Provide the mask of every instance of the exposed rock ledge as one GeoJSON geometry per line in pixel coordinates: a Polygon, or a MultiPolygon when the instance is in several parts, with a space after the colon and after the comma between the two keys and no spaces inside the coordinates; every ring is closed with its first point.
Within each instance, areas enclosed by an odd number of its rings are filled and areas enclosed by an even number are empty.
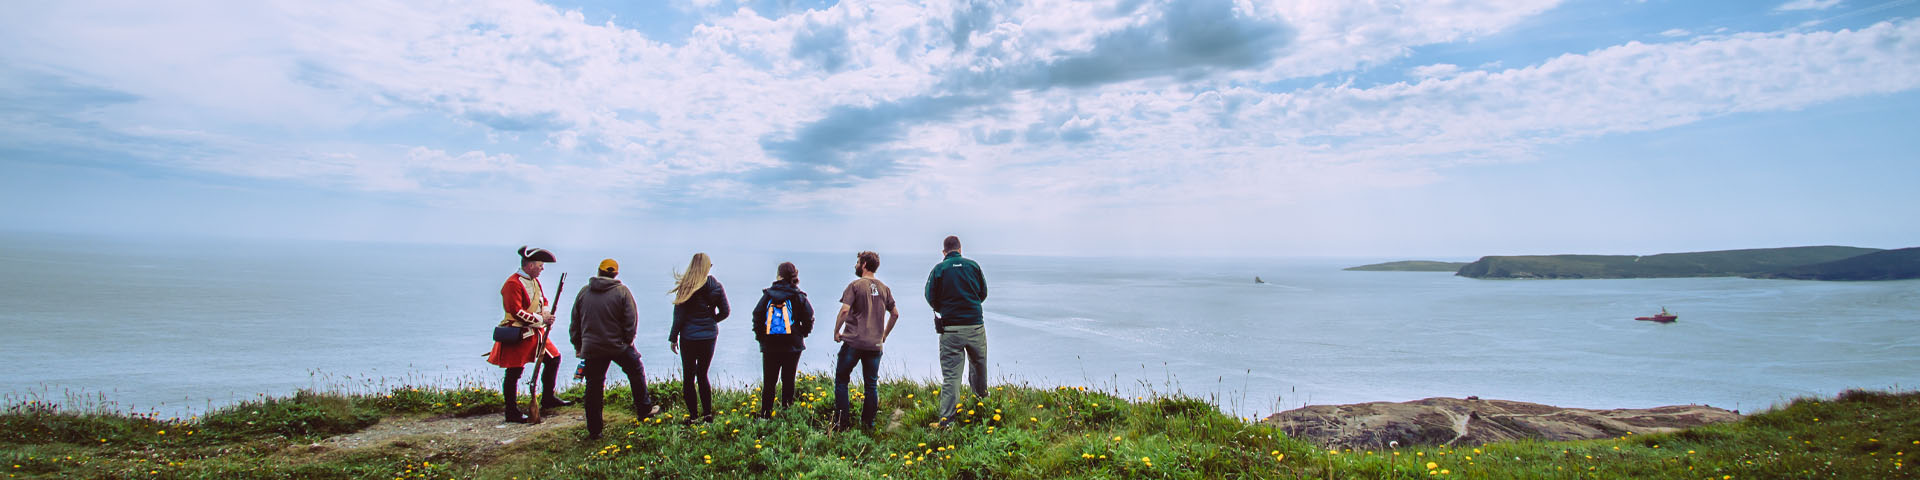
{"type": "Polygon", "coordinates": [[[1282,428],[1288,435],[1330,446],[1377,449],[1396,441],[1399,445],[1475,445],[1516,439],[1571,440],[1617,437],[1631,433],[1654,433],[1740,419],[1738,412],[1702,405],[1670,406],[1644,409],[1589,410],[1501,400],[1430,398],[1402,403],[1378,402],[1347,405],[1311,406],[1275,414],[1264,421],[1282,428]]]}

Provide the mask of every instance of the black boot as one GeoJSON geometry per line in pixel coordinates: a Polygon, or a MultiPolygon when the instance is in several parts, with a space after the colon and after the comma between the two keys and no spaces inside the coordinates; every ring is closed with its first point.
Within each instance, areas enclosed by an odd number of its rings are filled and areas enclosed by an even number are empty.
{"type": "Polygon", "coordinates": [[[540,404],[542,409],[550,409],[573,405],[574,402],[561,400],[555,394],[555,384],[560,363],[558,358],[551,358],[545,361],[541,380],[543,384],[542,398],[540,404]]]}
{"type": "Polygon", "coordinates": [[[526,417],[520,412],[517,403],[517,391],[518,369],[508,369],[505,378],[502,391],[505,405],[504,412],[504,421],[508,423],[527,423],[526,417]]]}

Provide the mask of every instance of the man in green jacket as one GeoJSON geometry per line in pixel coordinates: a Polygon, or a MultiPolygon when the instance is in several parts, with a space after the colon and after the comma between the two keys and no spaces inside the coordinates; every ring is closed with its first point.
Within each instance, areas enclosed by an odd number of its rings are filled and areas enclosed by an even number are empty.
{"type": "Polygon", "coordinates": [[[961,256],[961,244],[957,236],[947,236],[943,243],[944,259],[932,269],[925,287],[925,297],[935,313],[934,325],[940,337],[939,350],[944,383],[940,395],[940,420],[936,426],[945,427],[954,422],[964,366],[967,370],[969,383],[975,395],[983,398],[988,396],[986,370],[987,343],[981,304],[987,298],[988,292],[983,273],[977,263],[961,256]]]}

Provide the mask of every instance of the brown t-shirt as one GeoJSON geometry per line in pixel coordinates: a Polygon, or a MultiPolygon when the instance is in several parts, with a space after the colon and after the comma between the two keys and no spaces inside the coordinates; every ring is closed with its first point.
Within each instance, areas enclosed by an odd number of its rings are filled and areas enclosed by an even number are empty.
{"type": "Polygon", "coordinates": [[[875,279],[861,278],[851,282],[843,292],[840,303],[849,306],[843,338],[844,342],[859,350],[881,350],[881,345],[886,339],[886,318],[889,312],[895,311],[895,303],[890,290],[885,284],[875,279]]]}

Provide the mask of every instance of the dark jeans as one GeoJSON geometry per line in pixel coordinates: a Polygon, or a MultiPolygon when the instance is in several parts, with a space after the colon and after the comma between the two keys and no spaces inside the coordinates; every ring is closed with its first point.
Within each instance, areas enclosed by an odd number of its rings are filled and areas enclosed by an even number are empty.
{"type": "Polygon", "coordinates": [[[882,352],[878,350],[865,350],[853,348],[851,345],[843,344],[838,355],[835,378],[835,391],[834,420],[837,426],[844,426],[848,423],[851,407],[848,393],[850,378],[856,362],[861,363],[864,396],[861,413],[862,426],[869,429],[873,428],[878,406],[877,386],[879,365],[882,352]]]}
{"type": "Polygon", "coordinates": [[[760,398],[760,414],[765,417],[770,413],[775,386],[780,384],[780,401],[783,408],[791,406],[795,395],[795,372],[801,352],[763,352],[763,386],[760,398]]]}
{"type": "Polygon", "coordinates": [[[642,419],[650,412],[652,403],[646,384],[644,366],[636,350],[630,347],[624,356],[608,359],[586,359],[585,374],[587,382],[585,404],[587,428],[591,436],[599,436],[603,429],[603,420],[602,415],[605,378],[610,364],[618,364],[627,377],[633,393],[633,405],[636,417],[642,419]]]}
{"type": "Polygon", "coordinates": [[[682,339],[680,349],[683,371],[683,395],[690,417],[712,416],[713,412],[711,404],[711,389],[708,373],[715,350],[716,339],[694,340],[682,339]]]}

